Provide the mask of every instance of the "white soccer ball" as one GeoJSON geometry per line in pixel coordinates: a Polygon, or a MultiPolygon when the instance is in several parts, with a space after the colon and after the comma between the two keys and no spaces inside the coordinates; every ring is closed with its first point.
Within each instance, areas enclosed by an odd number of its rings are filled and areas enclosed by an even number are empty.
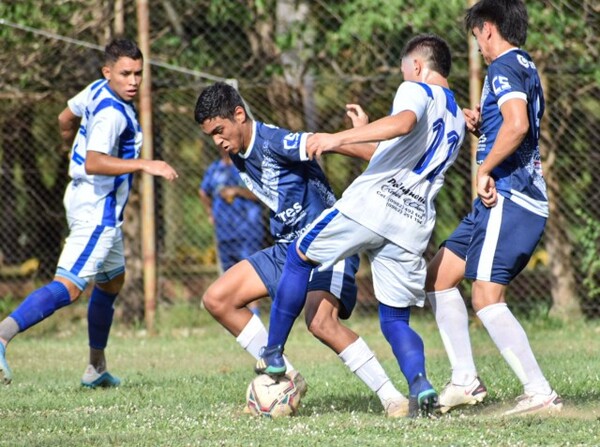
{"type": "Polygon", "coordinates": [[[273,418],[296,415],[300,404],[300,392],[294,381],[286,376],[275,379],[266,374],[261,374],[252,380],[247,389],[246,396],[247,405],[251,414],[257,416],[264,416],[273,418]]]}

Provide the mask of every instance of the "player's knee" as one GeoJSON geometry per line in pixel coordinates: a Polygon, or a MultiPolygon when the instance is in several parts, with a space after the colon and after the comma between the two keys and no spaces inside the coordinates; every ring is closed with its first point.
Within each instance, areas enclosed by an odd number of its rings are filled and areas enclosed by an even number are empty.
{"type": "Polygon", "coordinates": [[[219,288],[214,286],[210,286],[205,292],[202,298],[202,300],[204,307],[211,315],[216,316],[220,316],[226,313],[231,307],[227,296],[219,292],[219,288]]]}
{"type": "Polygon", "coordinates": [[[307,325],[309,332],[318,339],[322,341],[330,340],[336,333],[336,329],[339,325],[339,321],[330,314],[322,312],[317,312],[312,315],[312,318],[309,319],[307,314],[307,325]]]}

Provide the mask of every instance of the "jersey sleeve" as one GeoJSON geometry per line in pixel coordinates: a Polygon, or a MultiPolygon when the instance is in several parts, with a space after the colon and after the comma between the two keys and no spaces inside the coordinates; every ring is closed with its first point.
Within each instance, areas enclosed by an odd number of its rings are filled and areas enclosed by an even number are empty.
{"type": "Polygon", "coordinates": [[[88,138],[87,143],[86,151],[95,151],[114,156],[118,156],[118,154],[113,154],[112,152],[120,136],[127,126],[127,121],[122,112],[112,107],[106,107],[93,116],[88,138]]]}
{"type": "Polygon", "coordinates": [[[418,122],[427,110],[428,87],[419,83],[413,82],[403,82],[399,87],[394,98],[391,115],[395,115],[403,111],[412,111],[416,116],[418,122]]]}
{"type": "Polygon", "coordinates": [[[83,90],[73,97],[67,101],[67,105],[71,111],[75,116],[82,117],[85,111],[85,108],[88,102],[89,92],[90,86],[83,90]]]}
{"type": "Polygon", "coordinates": [[[306,150],[306,142],[309,134],[302,132],[292,132],[282,129],[277,132],[274,143],[271,148],[275,154],[279,162],[283,164],[291,164],[301,162],[305,162],[309,160],[306,150]]]}
{"type": "Polygon", "coordinates": [[[215,168],[215,163],[211,163],[208,168],[199,186],[199,189],[205,192],[208,196],[212,196],[212,190],[214,189],[213,184],[213,172],[215,168]]]}
{"type": "Polygon", "coordinates": [[[503,59],[497,61],[491,65],[488,70],[488,78],[490,83],[490,87],[496,97],[498,106],[501,107],[503,103],[510,99],[518,98],[527,101],[526,88],[524,84],[524,78],[522,69],[516,60],[508,59],[503,59]]]}

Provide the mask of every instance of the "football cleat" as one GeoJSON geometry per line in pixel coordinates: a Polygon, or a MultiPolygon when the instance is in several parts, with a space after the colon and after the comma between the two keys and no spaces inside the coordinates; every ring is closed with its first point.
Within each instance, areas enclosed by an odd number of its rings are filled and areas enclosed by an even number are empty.
{"type": "Polygon", "coordinates": [[[507,416],[514,415],[524,415],[544,412],[551,413],[561,412],[563,406],[563,402],[560,396],[553,390],[549,395],[539,394],[540,393],[532,394],[525,393],[517,398],[517,404],[513,409],[506,411],[503,415],[507,416]]]}
{"type": "Polygon", "coordinates": [[[97,372],[94,366],[90,364],[86,369],[82,377],[81,381],[81,385],[88,388],[107,387],[118,387],[121,383],[120,379],[112,375],[107,371],[100,373],[97,372]]]}
{"type": "Polygon", "coordinates": [[[450,382],[443,389],[439,397],[439,402],[441,411],[443,414],[460,407],[468,405],[474,405],[483,401],[487,394],[487,389],[479,377],[475,377],[471,384],[465,386],[461,385],[457,385],[450,382]]]}
{"type": "Polygon", "coordinates": [[[391,418],[398,418],[405,417],[409,415],[409,399],[402,395],[398,397],[384,400],[383,404],[386,417],[391,418]]]}
{"type": "Polygon", "coordinates": [[[411,394],[409,397],[409,404],[408,409],[409,417],[416,417],[420,416],[427,417],[432,416],[439,408],[437,393],[428,380],[420,374],[410,387],[415,394],[411,394]]]}
{"type": "Polygon", "coordinates": [[[283,345],[277,345],[272,347],[264,346],[266,347],[261,348],[260,357],[257,362],[254,369],[257,374],[267,374],[274,377],[279,377],[285,375],[287,368],[283,356],[283,345]]]}
{"type": "Polygon", "coordinates": [[[308,386],[305,379],[304,378],[298,371],[294,370],[292,370],[287,374],[288,378],[294,382],[299,392],[301,398],[305,396],[307,392],[308,386]]]}
{"type": "Polygon", "coordinates": [[[10,384],[12,380],[12,373],[10,368],[7,363],[5,355],[6,351],[6,348],[4,344],[0,342],[0,375],[4,384],[10,384]]]}

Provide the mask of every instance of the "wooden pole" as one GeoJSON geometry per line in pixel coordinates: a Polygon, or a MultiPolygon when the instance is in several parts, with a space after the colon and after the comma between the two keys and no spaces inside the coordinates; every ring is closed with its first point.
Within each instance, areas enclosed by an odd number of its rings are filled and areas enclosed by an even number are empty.
{"type": "MultiPolygon", "coordinates": [[[[468,34],[469,83],[469,88],[470,106],[472,110],[479,104],[480,100],[482,86],[481,79],[481,58],[476,40],[471,34],[469,29],[468,34]]],[[[470,136],[471,170],[471,186],[472,200],[477,196],[476,179],[477,168],[476,155],[478,143],[478,139],[471,134],[470,136]]],[[[468,7],[472,6],[477,2],[474,0],[468,0],[468,7]]]]}
{"type": "MultiPolygon", "coordinates": [[[[154,191],[154,178],[145,172],[142,176],[141,197],[141,215],[144,299],[145,319],[146,328],[151,335],[155,332],[156,295],[157,291],[156,267],[155,214],[154,191]]],[[[143,73],[144,78],[140,92],[140,104],[139,111],[143,137],[143,143],[141,156],[145,159],[153,159],[154,155],[153,146],[152,117],[150,59],[151,59],[149,39],[149,13],[147,0],[137,0],[138,44],[144,56],[143,73]]]]}

